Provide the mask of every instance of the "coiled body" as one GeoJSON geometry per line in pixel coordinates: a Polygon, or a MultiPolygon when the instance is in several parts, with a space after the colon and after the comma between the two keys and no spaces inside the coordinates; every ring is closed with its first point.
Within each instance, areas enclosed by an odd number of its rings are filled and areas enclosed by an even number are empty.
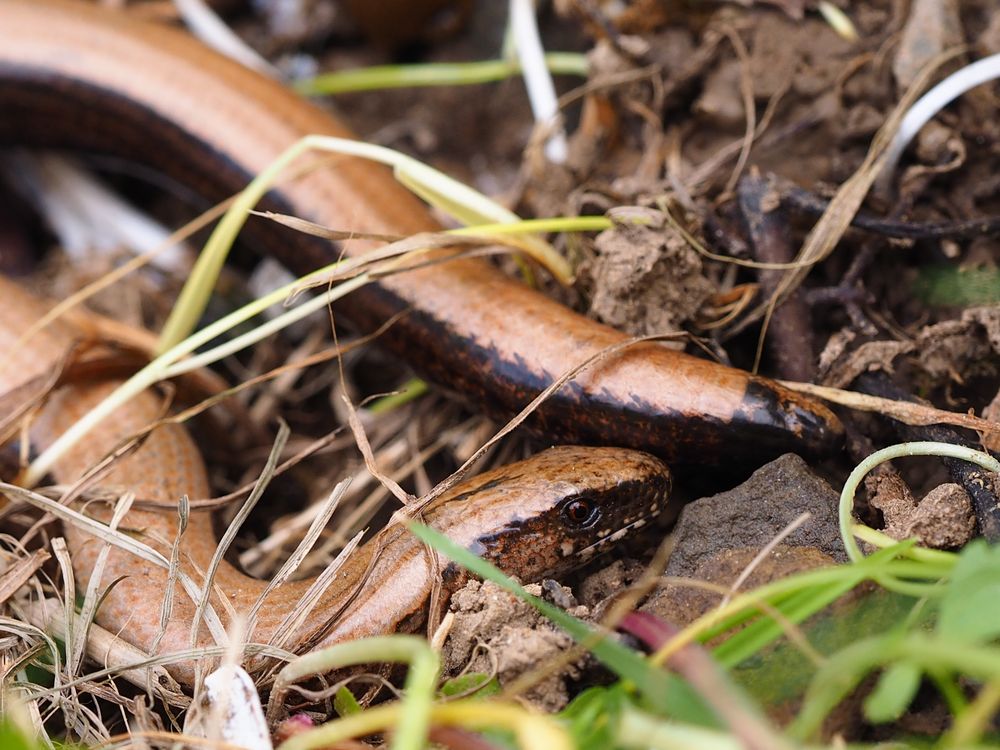
{"type": "MultiPolygon", "coordinates": [[[[334,119],[276,84],[223,59],[182,34],[68,0],[2,0],[0,6],[0,141],[114,154],[160,170],[211,200],[231,195],[301,136],[311,133],[349,135],[334,119]]],[[[829,410],[768,380],[652,345],[642,345],[610,358],[561,389],[533,415],[530,426],[553,442],[631,447],[683,462],[757,461],[787,450],[820,454],[837,448],[842,428],[829,410]]],[[[624,340],[623,335],[564,308],[479,261],[462,260],[381,280],[348,297],[342,309],[362,330],[373,330],[396,314],[404,313],[381,340],[429,378],[500,417],[514,413],[561,374],[601,350],[624,340]]],[[[429,508],[428,521],[525,578],[551,573],[639,526],[663,504],[670,478],[660,461],[632,450],[562,448],[459,487],[429,508]],[[601,522],[574,526],[568,504],[582,499],[601,510],[601,522]]],[[[373,562],[371,547],[356,554],[296,641],[323,642],[414,626],[421,618],[432,575],[423,551],[398,529],[386,533],[386,559],[373,562]]],[[[269,195],[270,206],[338,229],[404,234],[437,228],[423,207],[385,171],[361,160],[346,159],[308,174],[269,195]]],[[[101,607],[98,621],[141,647],[172,651],[187,647],[193,606],[179,593],[165,633],[159,633],[159,608],[166,581],[163,572],[115,552],[106,570],[105,583],[122,577],[101,607]]],[[[190,439],[179,426],[163,426],[101,482],[105,487],[131,490],[141,497],[168,501],[209,495],[203,465],[190,439]]],[[[51,325],[24,348],[13,348],[20,333],[43,313],[45,305],[3,280],[0,290],[0,393],[53,368],[81,333],[65,323],[51,325]]],[[[54,469],[58,482],[73,482],[124,437],[138,431],[160,414],[157,397],[147,393],[124,406],[54,469]]],[[[69,385],[52,396],[32,427],[32,439],[43,447],[114,387],[112,382],[69,385]]],[[[250,242],[300,273],[336,257],[336,248],[265,222],[255,222],[250,242]]],[[[262,592],[262,585],[224,564],[216,578],[215,610],[245,612],[262,592]]],[[[215,544],[207,518],[197,517],[181,543],[184,569],[195,576],[206,567],[215,544]]],[[[280,586],[262,606],[253,639],[268,640],[307,584],[280,586]]],[[[162,514],[131,512],[123,523],[166,553],[178,532],[174,520],[162,514]]],[[[100,545],[67,529],[78,579],[86,580],[100,545]]],[[[176,668],[182,678],[190,675],[189,664],[176,668]]],[[[365,243],[352,243],[350,252],[364,252],[365,243]]]]}
{"type": "MultiPolygon", "coordinates": [[[[626,449],[561,447],[464,482],[431,503],[421,514],[424,521],[523,580],[536,580],[584,562],[655,515],[667,501],[671,479],[665,466],[652,456],[626,449]]],[[[284,621],[314,581],[284,583],[265,596],[265,582],[250,578],[223,561],[215,576],[213,604],[223,623],[262,604],[249,640],[266,643],[283,636],[285,649],[294,650],[367,636],[417,628],[423,623],[433,581],[449,566],[444,558],[433,562],[422,543],[397,524],[350,556],[302,626],[292,629],[284,621]]],[[[160,634],[160,611],[167,588],[167,571],[117,550],[110,556],[102,581],[104,587],[116,582],[99,609],[98,622],[146,651],[177,652],[188,649],[195,606],[180,587],[176,590],[170,622],[160,634]]],[[[134,493],[138,498],[175,504],[183,495],[196,499],[210,495],[206,471],[195,445],[182,425],[166,424],[153,431],[145,442],[100,480],[103,490],[134,493]]],[[[0,395],[57,369],[72,345],[87,337],[65,321],[48,326],[26,346],[17,337],[44,314],[49,306],[0,276],[0,395]]],[[[54,467],[55,480],[72,484],[120,443],[162,416],[159,398],[147,391],[121,407],[54,467]]],[[[43,449],[120,384],[112,379],[69,384],[52,393],[32,422],[31,441],[43,449]]],[[[195,513],[179,544],[181,569],[200,583],[217,546],[209,515],[195,513]]],[[[178,532],[175,514],[131,509],[120,525],[168,557],[178,532]]],[[[69,527],[66,531],[78,584],[85,586],[94,568],[101,543],[69,527]]],[[[171,669],[181,681],[189,682],[194,673],[188,662],[171,669]]],[[[445,595],[463,579],[452,571],[445,576],[445,595]]],[[[212,643],[208,630],[203,628],[198,644],[212,643]]],[[[99,504],[86,509],[101,514],[99,504]]]]}
{"type": "MultiPolygon", "coordinates": [[[[224,59],[182,33],[67,0],[3,0],[0,9],[0,143],[25,143],[113,154],[156,168],[211,200],[229,196],[305,134],[350,135],[336,120],[273,82],[224,59]]],[[[579,376],[542,405],[527,424],[553,442],[634,447],[680,463],[754,463],[787,451],[821,454],[837,449],[843,433],[839,422],[826,408],[769,380],[650,344],[631,348],[579,376]]],[[[483,261],[463,260],[387,278],[353,293],[341,310],[364,330],[373,330],[396,314],[405,313],[379,341],[399,352],[422,374],[501,419],[517,412],[554,379],[604,348],[625,340],[621,333],[583,317],[508,278],[483,261]]],[[[272,207],[338,229],[403,235],[437,228],[422,205],[383,169],[361,160],[343,159],[278,189],[270,197],[272,207]]],[[[300,274],[336,257],[337,250],[329,244],[256,220],[250,240],[300,274]]],[[[366,251],[365,243],[350,243],[349,253],[366,251]]]]}

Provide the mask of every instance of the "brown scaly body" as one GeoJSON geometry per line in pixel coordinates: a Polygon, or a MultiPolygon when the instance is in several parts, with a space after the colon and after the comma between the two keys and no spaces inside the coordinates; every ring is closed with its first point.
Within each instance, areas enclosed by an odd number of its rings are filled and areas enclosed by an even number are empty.
{"type": "MultiPolygon", "coordinates": [[[[274,83],[217,56],[183,34],[66,0],[4,0],[0,7],[0,142],[54,146],[119,155],[156,168],[211,200],[234,193],[292,143],[307,133],[349,135],[334,119],[274,83]]],[[[636,447],[685,463],[759,459],[784,451],[826,452],[837,447],[842,429],[830,411],[765,379],[646,344],[609,360],[564,388],[534,415],[532,426],[550,440],[636,447]]],[[[513,413],[564,371],[624,337],[549,300],[481,262],[462,260],[381,280],[350,296],[342,308],[360,327],[370,331],[396,313],[408,311],[382,340],[431,378],[500,417],[513,413]]],[[[662,503],[669,481],[662,463],[632,450],[562,448],[458,488],[428,509],[433,523],[460,542],[495,559],[525,578],[555,570],[637,526],[662,503]],[[584,495],[604,509],[606,517],[571,534],[565,504],[584,495]]],[[[401,235],[436,228],[423,206],[381,169],[350,158],[314,172],[269,196],[272,207],[338,228],[401,235]]],[[[381,559],[368,571],[373,548],[360,551],[344,571],[348,584],[369,576],[342,619],[347,588],[337,587],[314,614],[324,632],[295,634],[297,639],[326,641],[363,633],[355,618],[370,615],[380,631],[421,620],[428,563],[397,529],[385,532],[390,559],[411,572],[408,589],[373,585],[392,581],[381,559]]],[[[183,493],[197,498],[209,494],[203,465],[184,429],[165,425],[103,481],[106,487],[123,487],[151,499],[174,501],[183,493]]],[[[67,324],[55,324],[20,351],[10,348],[18,335],[45,307],[8,282],[0,282],[1,392],[53,367],[79,333],[67,324]]],[[[116,552],[107,568],[108,579],[126,575],[102,605],[99,621],[146,649],[154,642],[164,581],[163,573],[116,552]]],[[[146,393],[126,405],[54,468],[57,480],[71,482],[123,436],[139,430],[159,414],[157,398],[146,393]]],[[[72,385],[53,395],[33,427],[33,440],[44,447],[115,384],[72,385]]],[[[337,254],[329,245],[257,221],[251,240],[298,272],[308,271],[337,254]]],[[[246,611],[263,585],[224,565],[215,581],[237,610],[246,611]]],[[[303,588],[299,584],[278,589],[262,610],[254,638],[266,641],[303,588]]],[[[215,544],[206,518],[196,517],[183,542],[192,570],[205,567],[215,544]]],[[[180,593],[160,650],[186,646],[192,607],[180,593]]],[[[169,542],[174,536],[173,520],[162,514],[132,512],[124,525],[169,542]]],[[[81,581],[91,569],[98,545],[67,530],[81,581]]]]}
{"type": "MultiPolygon", "coordinates": [[[[6,0],[0,4],[0,140],[109,153],[136,160],[166,173],[211,200],[234,194],[298,138],[309,133],[349,136],[348,132],[328,114],[303,101],[275,83],[218,56],[184,34],[66,0],[6,0]]],[[[578,377],[540,407],[528,425],[554,442],[626,446],[647,450],[670,461],[698,464],[760,461],[786,451],[821,454],[837,449],[843,433],[839,421],[826,408],[769,380],[650,344],[634,347],[578,377]]],[[[371,331],[397,313],[408,311],[381,340],[431,379],[503,419],[517,411],[555,378],[605,347],[624,341],[624,335],[579,315],[508,278],[484,262],[463,260],[388,278],[351,294],[341,309],[361,327],[371,331]]],[[[288,185],[270,197],[273,207],[339,229],[406,235],[436,227],[424,207],[381,167],[347,158],[288,185]]],[[[296,272],[305,272],[337,256],[332,246],[258,221],[253,240],[296,272]]],[[[352,254],[369,249],[364,243],[351,243],[352,254]]]]}
{"type": "MultiPolygon", "coordinates": [[[[525,461],[488,472],[461,484],[434,500],[422,513],[423,521],[525,581],[553,575],[583,562],[643,524],[665,506],[670,488],[670,475],[663,463],[647,454],[625,449],[558,447],[525,461]]],[[[419,628],[424,621],[433,578],[448,565],[442,558],[433,567],[423,544],[397,524],[349,557],[303,627],[293,634],[284,648],[331,644],[359,637],[419,628]]],[[[183,495],[195,498],[209,496],[206,471],[196,448],[184,428],[173,423],[156,429],[137,451],[120,462],[100,483],[105,490],[134,492],[139,498],[174,503],[183,495]]],[[[18,336],[42,316],[48,307],[0,276],[0,349],[6,356],[0,364],[0,395],[56,368],[68,349],[85,335],[67,323],[54,324],[27,346],[18,344],[18,336]]],[[[104,573],[103,586],[121,578],[100,607],[98,622],[146,651],[152,650],[159,630],[160,609],[166,586],[166,570],[115,550],[104,573]]],[[[123,440],[160,417],[159,398],[147,391],[124,405],[55,466],[54,475],[58,482],[72,483],[123,440]]],[[[32,442],[43,449],[119,384],[112,381],[69,384],[52,394],[32,424],[32,442]]],[[[289,630],[281,622],[314,581],[308,580],[282,584],[266,597],[250,640],[266,643],[289,630]]],[[[228,607],[245,616],[264,591],[266,581],[251,579],[223,561],[213,581],[228,601],[213,600],[217,612],[225,619],[228,607]]],[[[182,568],[199,581],[217,546],[208,514],[194,514],[181,542],[182,568]]],[[[177,533],[176,514],[131,510],[121,526],[133,531],[167,557],[177,533]]],[[[193,603],[178,589],[171,619],[158,650],[167,653],[187,649],[193,613],[193,603]]],[[[66,530],[78,583],[86,585],[101,545],[70,527],[66,530]]],[[[193,678],[192,664],[174,665],[175,676],[186,682],[193,678]]],[[[460,576],[446,575],[445,595],[460,581],[460,576]]],[[[201,643],[212,642],[204,628],[201,643]]]]}

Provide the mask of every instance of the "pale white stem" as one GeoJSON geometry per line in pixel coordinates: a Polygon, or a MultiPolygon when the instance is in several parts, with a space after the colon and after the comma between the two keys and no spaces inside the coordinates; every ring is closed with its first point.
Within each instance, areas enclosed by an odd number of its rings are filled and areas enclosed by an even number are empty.
{"type": "Polygon", "coordinates": [[[545,61],[545,55],[538,29],[532,0],[510,0],[510,24],[530,103],[536,122],[553,130],[545,145],[545,155],[551,162],[560,164],[565,162],[568,154],[565,134],[558,122],[559,112],[554,84],[545,61]]]}
{"type": "Polygon", "coordinates": [[[889,187],[897,163],[902,153],[924,125],[950,103],[972,88],[1000,77],[1000,54],[996,54],[977,61],[957,71],[940,82],[920,98],[910,109],[904,117],[894,139],[888,148],[884,168],[877,181],[879,189],[884,190],[889,187]]]}

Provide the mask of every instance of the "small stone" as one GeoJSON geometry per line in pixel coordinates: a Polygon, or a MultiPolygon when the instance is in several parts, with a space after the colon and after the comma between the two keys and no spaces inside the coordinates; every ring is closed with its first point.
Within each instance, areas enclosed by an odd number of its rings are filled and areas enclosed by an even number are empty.
{"type": "MultiPolygon", "coordinates": [[[[507,685],[573,646],[572,637],[553,625],[530,605],[490,582],[469,581],[464,588],[453,594],[451,608],[455,616],[441,655],[445,673],[451,675],[467,672],[495,673],[501,686],[507,685]]],[[[561,666],[541,682],[524,693],[521,698],[542,710],[550,712],[560,710],[569,700],[569,684],[579,677],[585,654],[581,659],[561,666]]],[[[590,615],[589,608],[572,605],[567,611],[573,616],[585,619],[590,615]]],[[[568,589],[559,586],[556,596],[571,604],[574,598],[568,589]]],[[[524,589],[535,596],[543,595],[543,585],[531,584],[524,589]]],[[[556,592],[550,585],[546,585],[550,596],[556,592]]]]}
{"type": "Polygon", "coordinates": [[[911,518],[907,530],[907,536],[916,536],[924,546],[940,549],[952,549],[961,547],[971,540],[975,531],[976,521],[969,495],[959,484],[945,483],[931,490],[918,505],[911,518]]]}
{"type": "Polygon", "coordinates": [[[865,483],[871,495],[869,504],[882,512],[884,521],[884,533],[895,539],[904,539],[910,536],[908,528],[917,504],[907,485],[897,473],[893,472],[870,475],[865,483]]]}
{"type": "Polygon", "coordinates": [[[761,549],[804,513],[809,513],[809,519],[781,541],[783,545],[814,547],[838,561],[845,561],[846,557],[839,531],[837,512],[839,496],[826,482],[814,474],[799,456],[786,454],[756,471],[746,482],[731,490],[692,502],[681,512],[675,532],[676,545],[665,572],[673,576],[693,576],[701,562],[722,550],[744,548],[761,549]]]}
{"type": "Polygon", "coordinates": [[[721,603],[722,595],[718,588],[731,589],[752,563],[753,568],[733,593],[741,593],[800,572],[836,564],[830,556],[812,547],[795,547],[778,545],[755,564],[759,549],[724,549],[702,560],[691,577],[695,581],[713,584],[711,588],[698,584],[686,585],[672,580],[661,585],[640,608],[657,616],[679,627],[684,627],[721,603]]]}
{"type": "Polygon", "coordinates": [[[703,274],[701,259],[680,234],[666,225],[662,213],[650,209],[633,208],[627,212],[619,211],[614,215],[623,219],[642,219],[642,223],[630,223],[626,221],[601,233],[596,240],[597,256],[589,272],[593,280],[591,313],[602,321],[635,335],[643,335],[675,331],[697,314],[704,302],[713,291],[713,285],[703,274]]]}

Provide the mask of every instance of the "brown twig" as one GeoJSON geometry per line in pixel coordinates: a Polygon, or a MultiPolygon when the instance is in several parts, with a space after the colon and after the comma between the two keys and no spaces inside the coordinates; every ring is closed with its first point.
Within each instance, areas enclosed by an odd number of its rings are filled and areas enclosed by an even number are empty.
{"type": "MultiPolygon", "coordinates": [[[[1000,216],[990,216],[949,221],[929,222],[905,222],[878,217],[866,212],[858,212],[851,221],[850,227],[894,238],[919,240],[966,239],[1000,234],[1000,216]]],[[[829,205],[829,200],[791,183],[775,178],[774,184],[779,193],[783,204],[809,215],[821,215],[829,205]]]]}
{"type": "MultiPolygon", "coordinates": [[[[738,199],[750,238],[755,260],[767,263],[789,263],[795,258],[788,225],[779,207],[778,197],[768,180],[756,174],[742,178],[738,186],[738,199]]],[[[768,344],[778,375],[783,378],[806,382],[814,380],[815,373],[814,350],[810,310],[801,289],[796,289],[772,314],[768,344]]],[[[760,270],[759,279],[763,295],[768,298],[776,292],[782,277],[782,272],[760,270]]]]}

